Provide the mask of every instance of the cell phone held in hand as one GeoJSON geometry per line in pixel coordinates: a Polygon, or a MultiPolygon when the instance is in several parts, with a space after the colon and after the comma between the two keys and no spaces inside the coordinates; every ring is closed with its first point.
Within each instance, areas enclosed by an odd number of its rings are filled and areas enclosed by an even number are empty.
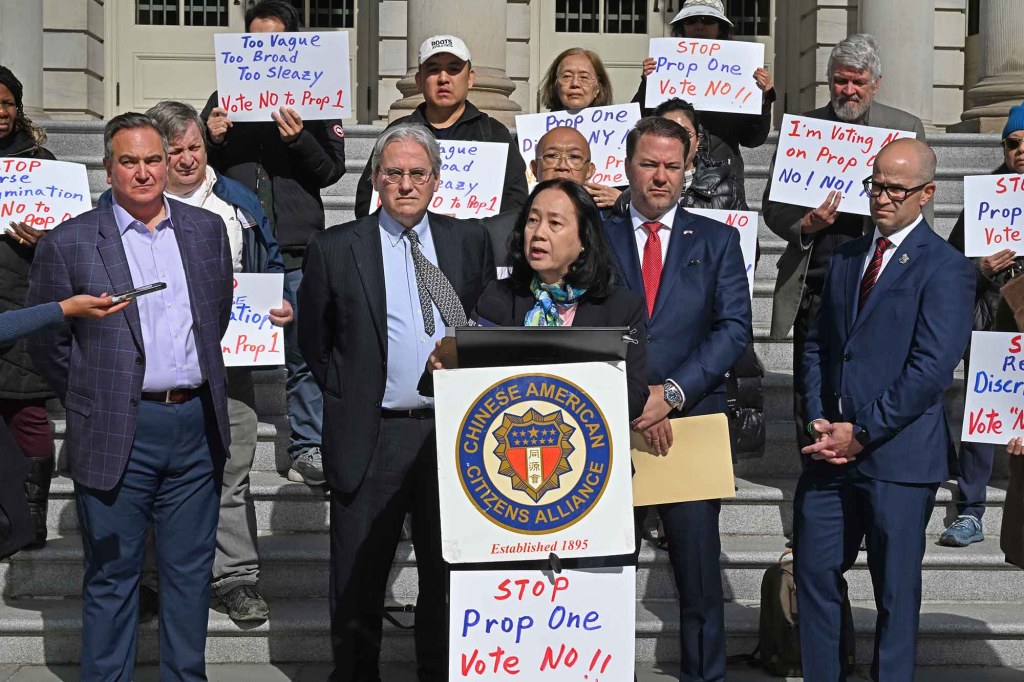
{"type": "Polygon", "coordinates": [[[140,296],[165,289],[167,285],[163,282],[157,282],[151,284],[145,285],[124,293],[112,296],[112,303],[116,304],[137,298],[140,296]]]}

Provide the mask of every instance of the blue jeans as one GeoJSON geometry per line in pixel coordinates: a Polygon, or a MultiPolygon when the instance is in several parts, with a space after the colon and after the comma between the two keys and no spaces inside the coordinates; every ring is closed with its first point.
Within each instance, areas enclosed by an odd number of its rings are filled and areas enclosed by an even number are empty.
{"type": "MultiPolygon", "coordinates": [[[[291,441],[288,450],[289,455],[293,460],[312,447],[319,447],[321,443],[323,412],[323,399],[321,391],[301,354],[298,344],[298,319],[299,311],[297,301],[294,306],[295,320],[284,329],[285,351],[287,378],[286,389],[291,441]]],[[[294,293],[296,301],[303,274],[301,269],[286,271],[285,278],[287,287],[294,293]]]]}
{"type": "Polygon", "coordinates": [[[113,490],[101,491],[76,485],[76,499],[85,556],[81,681],[130,681],[133,677],[137,643],[138,591],[144,548],[151,522],[155,528],[156,551],[160,582],[159,642],[161,679],[206,681],[205,650],[210,592],[210,576],[214,558],[220,484],[206,434],[216,432],[215,428],[207,429],[202,397],[187,402],[169,405],[140,401],[135,439],[123,478],[113,490]]]}

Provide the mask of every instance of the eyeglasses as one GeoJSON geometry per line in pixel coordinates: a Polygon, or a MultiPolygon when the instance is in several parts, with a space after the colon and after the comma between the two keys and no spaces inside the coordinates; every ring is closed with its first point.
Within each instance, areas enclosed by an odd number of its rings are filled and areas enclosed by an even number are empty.
{"type": "Polygon", "coordinates": [[[1024,141],[1024,138],[1006,138],[1002,140],[1002,144],[1006,151],[1014,151],[1018,149],[1024,141]]]}
{"type": "Polygon", "coordinates": [[[406,172],[396,168],[386,168],[379,171],[385,182],[392,185],[401,183],[404,176],[408,175],[412,183],[416,185],[422,185],[426,183],[433,174],[432,170],[417,168],[412,169],[406,172]]]}
{"type": "Polygon", "coordinates": [[[577,171],[582,170],[590,160],[578,152],[565,152],[547,151],[541,157],[542,167],[550,169],[558,166],[561,160],[572,170],[577,171]]]}
{"type": "Polygon", "coordinates": [[[578,81],[581,87],[585,88],[594,83],[596,79],[592,78],[589,74],[583,73],[563,72],[557,80],[564,85],[570,85],[574,79],[578,81]]]}
{"type": "Polygon", "coordinates": [[[873,198],[879,198],[884,191],[892,202],[899,203],[904,201],[910,196],[931,184],[931,181],[922,184],[912,188],[905,188],[900,186],[890,185],[886,185],[873,181],[870,177],[863,180],[863,186],[866,193],[873,198]]]}
{"type": "Polygon", "coordinates": [[[716,18],[711,16],[692,16],[694,17],[689,17],[683,20],[683,25],[693,25],[700,23],[706,26],[716,25],[720,21],[716,18]]]}

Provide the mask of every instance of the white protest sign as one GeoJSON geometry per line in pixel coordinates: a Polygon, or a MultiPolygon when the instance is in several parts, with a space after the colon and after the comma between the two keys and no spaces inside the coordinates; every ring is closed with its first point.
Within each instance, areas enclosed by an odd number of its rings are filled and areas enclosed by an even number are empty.
{"type": "Polygon", "coordinates": [[[516,116],[516,129],[519,142],[519,150],[527,166],[528,182],[536,182],[536,178],[530,171],[530,163],[536,159],[536,146],[541,137],[553,128],[561,126],[576,128],[586,139],[589,145],[591,161],[596,165],[596,172],[590,182],[608,186],[627,185],[624,167],[626,136],[641,117],[640,105],[635,103],[581,109],[575,115],[568,112],[551,112],[516,116]]]}
{"type": "MultiPolygon", "coordinates": [[[[440,183],[429,206],[430,211],[461,219],[486,217],[496,215],[500,212],[508,153],[508,143],[465,141],[438,141],[442,158],[440,183]]],[[[371,212],[376,210],[381,204],[378,191],[374,189],[371,196],[371,212]]]]}
{"type": "Polygon", "coordinates": [[[218,105],[226,110],[230,119],[236,122],[271,121],[271,113],[282,107],[292,107],[305,120],[351,118],[353,114],[350,81],[349,40],[347,31],[331,32],[296,32],[241,34],[218,34],[214,36],[218,105]]]}
{"type": "Polygon", "coordinates": [[[764,44],[756,43],[688,38],[651,38],[648,55],[656,61],[655,71],[647,77],[645,107],[651,109],[674,96],[689,101],[697,110],[742,113],[760,115],[762,110],[762,93],[754,79],[754,71],[764,66],[764,44]]]}
{"type": "Polygon", "coordinates": [[[724,224],[736,228],[740,233],[740,243],[751,297],[753,297],[757,244],[757,235],[759,222],[757,211],[737,211],[709,209],[686,208],[688,212],[707,217],[724,224]]]}
{"type": "Polygon", "coordinates": [[[989,256],[1008,247],[1020,254],[1024,249],[1024,175],[1002,175],[966,176],[964,182],[965,254],[969,257],[980,257],[989,256]]]}
{"type": "Polygon", "coordinates": [[[797,116],[785,115],[780,130],[769,200],[813,208],[820,206],[832,190],[842,192],[842,199],[839,208],[841,212],[869,215],[869,198],[862,185],[863,180],[871,176],[875,157],[884,146],[895,139],[917,137],[913,131],[900,131],[797,116]]]}
{"type": "Polygon", "coordinates": [[[982,332],[974,331],[972,335],[970,354],[969,374],[965,379],[966,396],[961,439],[966,441],[1006,445],[1011,438],[1024,435],[1024,334],[1013,332],[982,332]]]}
{"type": "Polygon", "coordinates": [[[41,159],[8,157],[0,159],[0,224],[5,230],[10,222],[23,222],[39,230],[51,229],[57,225],[92,208],[86,167],[82,164],[41,159]]]}
{"type": "Polygon", "coordinates": [[[501,681],[519,678],[533,682],[627,681],[633,679],[635,651],[636,591],[634,566],[601,569],[565,570],[558,574],[540,570],[452,571],[450,585],[449,680],[501,681]]]}
{"type": "Polygon", "coordinates": [[[284,334],[282,329],[271,324],[268,311],[282,307],[284,277],[283,273],[258,274],[254,273],[235,273],[233,298],[229,326],[221,342],[225,366],[284,365],[284,334]]]}
{"type": "Polygon", "coordinates": [[[625,554],[634,551],[629,424],[626,397],[625,362],[585,363],[447,370],[434,372],[436,422],[443,556],[449,563],[508,561],[547,558],[551,552],[563,558],[625,554]]]}

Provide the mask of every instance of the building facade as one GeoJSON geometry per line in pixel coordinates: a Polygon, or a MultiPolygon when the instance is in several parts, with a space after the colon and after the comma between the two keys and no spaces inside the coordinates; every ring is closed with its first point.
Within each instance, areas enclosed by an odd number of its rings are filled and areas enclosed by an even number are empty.
{"type": "MultiPolygon", "coordinates": [[[[290,0],[301,10],[307,30],[348,30],[357,115],[348,123],[375,123],[404,114],[418,102],[411,76],[419,43],[430,34],[453,33],[464,38],[473,52],[477,83],[471,98],[477,105],[511,124],[515,113],[538,111],[537,88],[550,61],[566,47],[583,46],[600,53],[611,75],[616,102],[629,101],[636,89],[649,38],[669,35],[669,23],[683,0],[290,0]]],[[[832,45],[856,30],[874,33],[882,46],[885,72],[879,100],[918,114],[931,128],[973,131],[999,129],[1008,107],[1024,99],[1024,44],[1017,38],[1022,20],[1019,0],[726,0],[727,10],[737,24],[737,39],[762,42],[781,99],[775,113],[804,111],[827,102],[826,61],[832,45]]],[[[162,99],[182,99],[201,107],[214,88],[213,34],[244,31],[244,13],[254,0],[0,0],[0,62],[12,68],[25,84],[25,102],[33,115],[67,119],[105,118],[123,110],[143,110],[162,99]]]]}

